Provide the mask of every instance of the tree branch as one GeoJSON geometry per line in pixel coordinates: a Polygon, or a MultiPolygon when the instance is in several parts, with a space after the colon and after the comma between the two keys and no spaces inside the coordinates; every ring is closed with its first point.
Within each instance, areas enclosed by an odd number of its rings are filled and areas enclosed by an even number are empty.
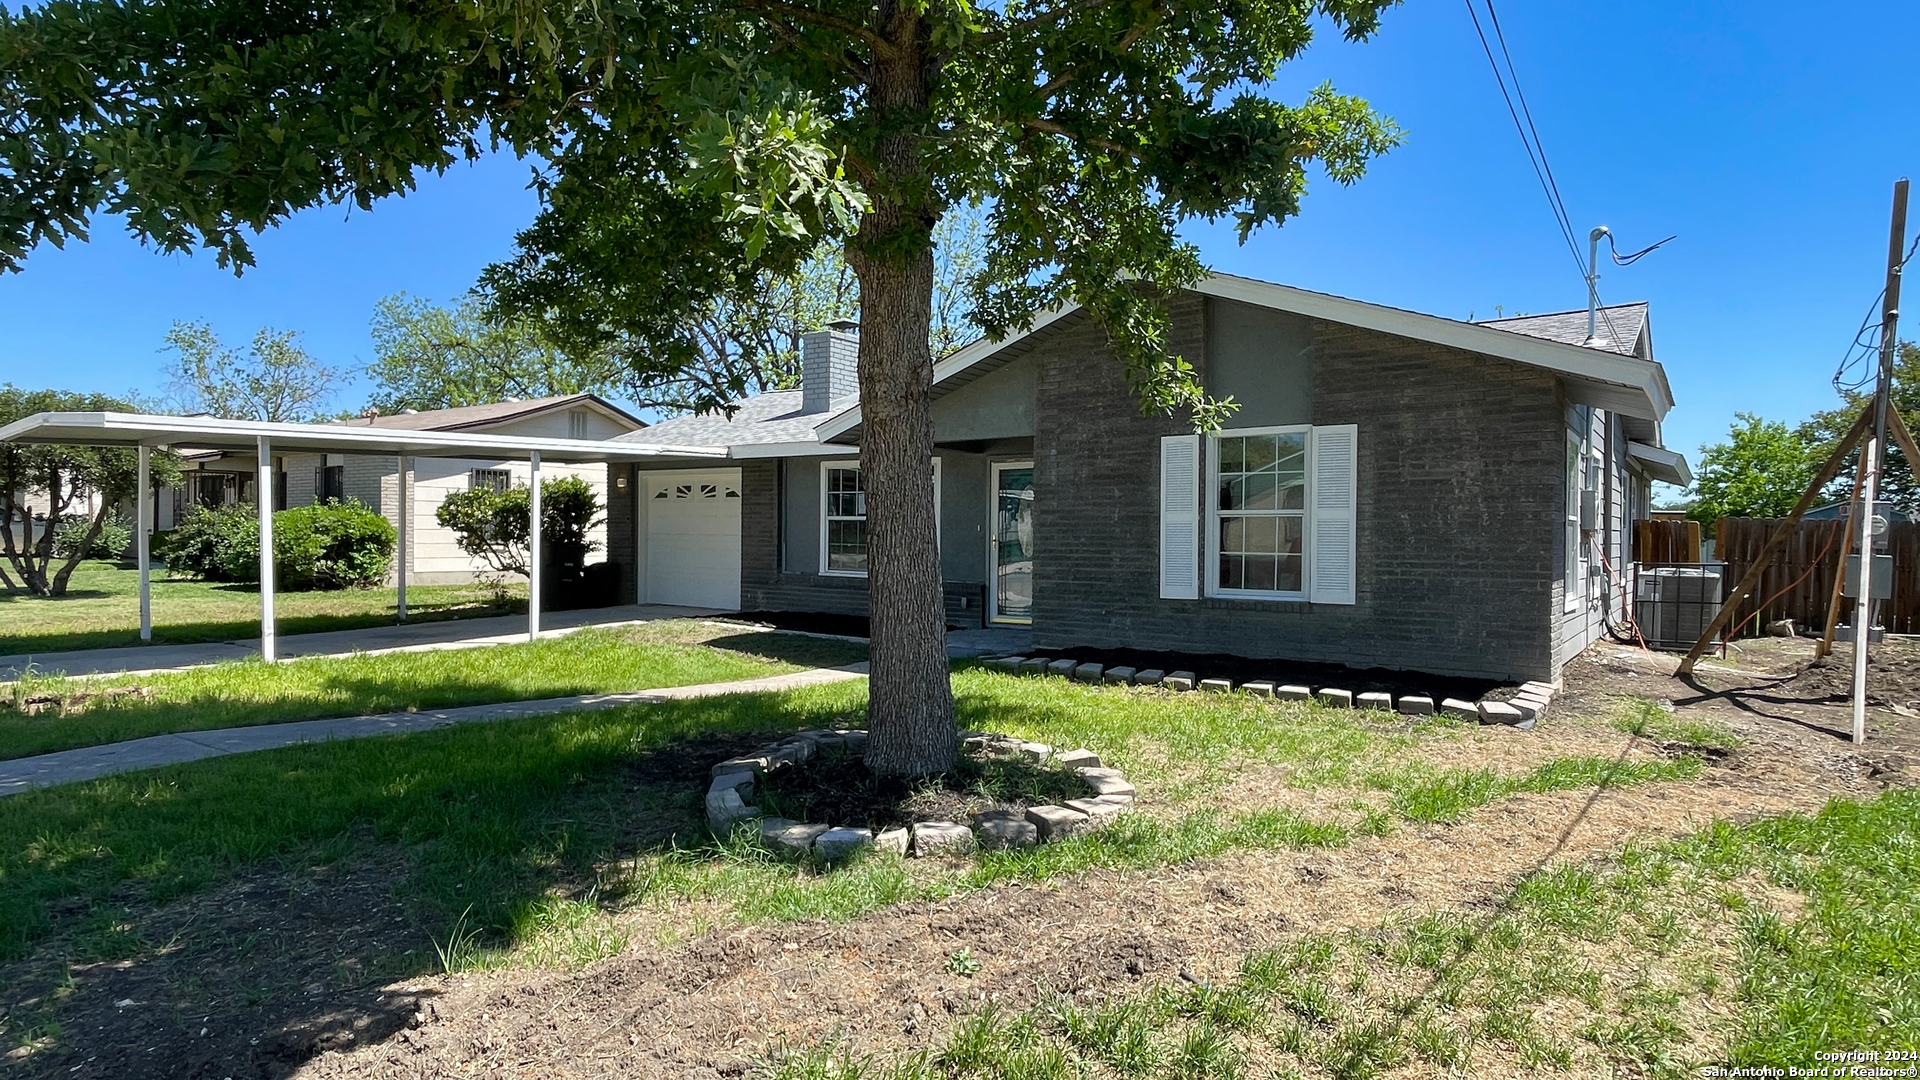
{"type": "Polygon", "coordinates": [[[790,3],[785,0],[734,0],[740,9],[763,15],[775,15],[798,22],[837,31],[862,41],[875,50],[876,55],[891,58],[898,55],[898,51],[892,43],[876,31],[851,20],[799,4],[790,3]]]}
{"type": "Polygon", "coordinates": [[[1078,143],[1103,148],[1137,161],[1141,159],[1137,151],[1118,143],[1077,132],[1054,121],[1036,117],[1021,121],[1021,126],[1033,131],[1062,136],[1078,143]]]}

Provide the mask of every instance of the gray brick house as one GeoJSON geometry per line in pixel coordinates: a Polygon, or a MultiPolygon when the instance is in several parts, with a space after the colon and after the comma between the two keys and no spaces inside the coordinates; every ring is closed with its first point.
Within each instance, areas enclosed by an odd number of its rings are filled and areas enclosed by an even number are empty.
{"type": "MultiPolygon", "coordinates": [[[[1626,566],[1631,521],[1648,516],[1651,481],[1687,482],[1686,462],[1661,444],[1660,423],[1673,402],[1642,304],[1604,308],[1596,337],[1587,340],[1585,311],[1471,324],[1219,274],[1175,300],[1175,344],[1215,395],[1231,395],[1241,406],[1222,431],[1196,436],[1181,418],[1142,415],[1100,329],[1076,308],[1045,313],[1021,336],[972,344],[935,366],[936,489],[949,622],[1030,624],[1036,648],[1104,647],[1298,660],[1489,678],[1547,678],[1602,632],[1606,605],[1620,609],[1616,571],[1626,566]]],[[[661,445],[728,446],[730,459],[615,466],[609,510],[609,558],[629,564],[640,600],[748,610],[864,613],[864,516],[851,326],[808,335],[802,389],[748,398],[732,413],[670,419],[629,437],[661,445]]]]}

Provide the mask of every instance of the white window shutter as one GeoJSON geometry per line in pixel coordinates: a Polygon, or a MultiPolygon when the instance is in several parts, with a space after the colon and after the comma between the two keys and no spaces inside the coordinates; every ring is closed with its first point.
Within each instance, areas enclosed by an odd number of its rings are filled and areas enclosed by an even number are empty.
{"type": "Polygon", "coordinates": [[[1321,604],[1356,604],[1356,583],[1357,425],[1334,425],[1312,428],[1309,575],[1309,602],[1321,604]]]}
{"type": "Polygon", "coordinates": [[[1199,510],[1201,475],[1201,437],[1197,435],[1165,436],[1161,441],[1161,524],[1160,596],[1165,599],[1197,599],[1199,595],[1200,549],[1199,538],[1199,510]]]}

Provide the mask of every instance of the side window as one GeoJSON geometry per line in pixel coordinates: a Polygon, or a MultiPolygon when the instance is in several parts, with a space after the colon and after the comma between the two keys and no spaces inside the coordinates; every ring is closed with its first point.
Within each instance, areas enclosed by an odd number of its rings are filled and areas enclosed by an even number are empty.
{"type": "Polygon", "coordinates": [[[1213,481],[1209,494],[1209,578],[1215,592],[1298,596],[1306,591],[1307,430],[1222,432],[1213,437],[1213,481]]]}
{"type": "Polygon", "coordinates": [[[489,489],[499,492],[506,492],[511,487],[511,475],[508,469],[472,469],[469,474],[469,489],[489,489]]]}
{"type": "Polygon", "coordinates": [[[827,465],[824,470],[825,543],[823,550],[823,573],[865,573],[867,568],[866,547],[866,503],[861,471],[857,465],[827,465]]]}

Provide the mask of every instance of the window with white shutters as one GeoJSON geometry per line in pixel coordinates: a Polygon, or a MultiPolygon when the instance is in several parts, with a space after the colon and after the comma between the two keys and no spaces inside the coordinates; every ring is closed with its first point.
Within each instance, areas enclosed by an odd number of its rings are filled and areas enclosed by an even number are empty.
{"type": "Polygon", "coordinates": [[[1164,598],[1192,598],[1204,595],[1261,600],[1305,600],[1318,604],[1355,604],[1357,599],[1357,428],[1352,424],[1220,430],[1203,441],[1196,435],[1162,439],[1161,594],[1164,598]]]}

